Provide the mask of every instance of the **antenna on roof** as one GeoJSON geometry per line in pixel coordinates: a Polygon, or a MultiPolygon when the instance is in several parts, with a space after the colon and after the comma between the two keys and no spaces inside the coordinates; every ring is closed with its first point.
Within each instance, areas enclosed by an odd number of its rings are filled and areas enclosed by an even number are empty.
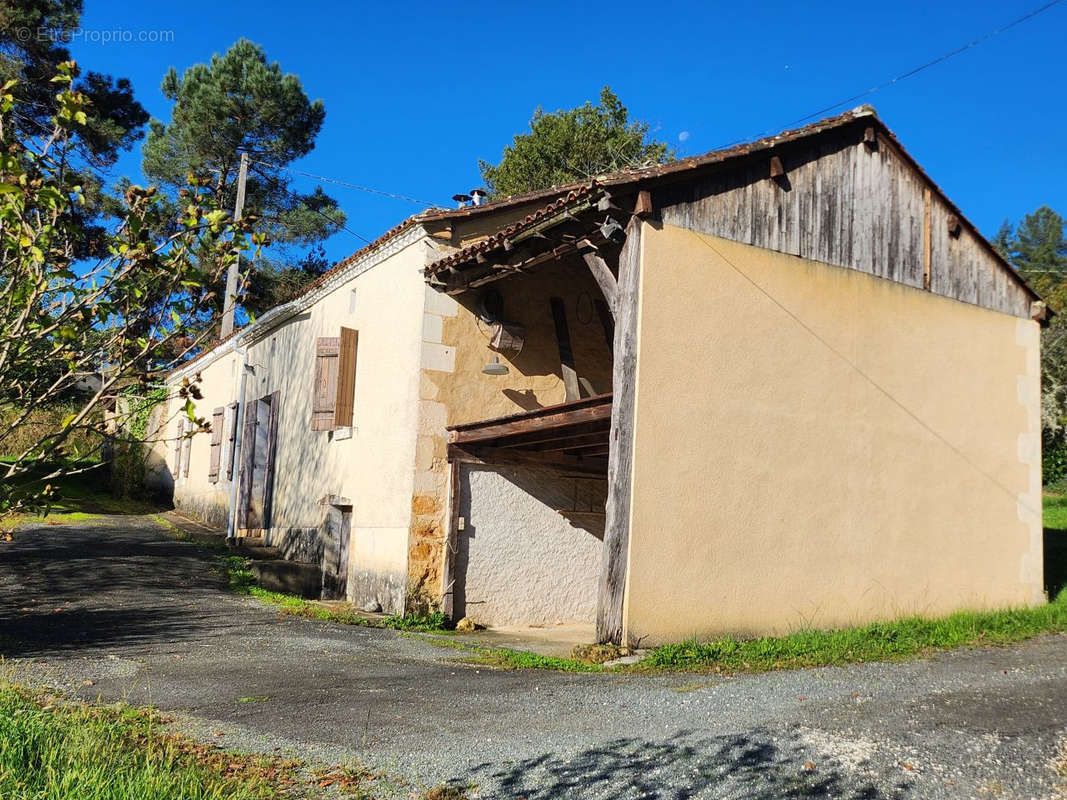
{"type": "Polygon", "coordinates": [[[483,205],[487,199],[487,192],[481,188],[477,188],[470,190],[470,198],[472,201],[472,205],[477,206],[483,205]]]}
{"type": "Polygon", "coordinates": [[[471,201],[472,197],[469,195],[460,193],[452,196],[453,201],[457,202],[457,207],[460,208],[466,207],[467,203],[471,201]]]}

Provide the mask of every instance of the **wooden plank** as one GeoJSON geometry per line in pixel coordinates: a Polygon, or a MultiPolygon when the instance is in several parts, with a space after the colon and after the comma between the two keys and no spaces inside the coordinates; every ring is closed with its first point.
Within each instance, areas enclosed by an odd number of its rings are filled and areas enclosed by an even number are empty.
{"type": "Polygon", "coordinates": [[[342,327],[340,336],[335,407],[333,423],[334,427],[349,427],[353,425],[354,419],[354,405],[358,342],[358,330],[342,327]]]}
{"type": "Polygon", "coordinates": [[[613,390],[604,545],[599,591],[596,629],[598,642],[622,643],[623,625],[623,610],[630,531],[629,525],[632,484],[634,421],[636,390],[638,301],[640,282],[642,221],[634,216],[627,227],[627,238],[620,254],[613,373],[613,390]]]}
{"type": "Polygon", "coordinates": [[[183,439],[185,419],[180,417],[177,421],[177,428],[174,449],[174,467],[173,474],[175,482],[181,473],[183,439]]]}
{"type": "Polygon", "coordinates": [[[214,483],[218,483],[220,474],[225,410],[224,406],[213,409],[211,424],[212,428],[209,458],[209,468],[208,481],[214,483]]]}
{"type": "Polygon", "coordinates": [[[449,441],[456,444],[483,442],[510,436],[600,420],[607,420],[611,418],[611,395],[605,398],[595,398],[595,404],[561,410],[548,414],[535,413],[479,423],[457,426],[450,431],[449,441]]]}
{"type": "Polygon", "coordinates": [[[230,413],[228,436],[228,443],[226,471],[227,480],[232,481],[235,466],[236,442],[238,433],[237,429],[238,415],[238,403],[234,402],[229,405],[230,413]]]}
{"type": "Polygon", "coordinates": [[[599,287],[606,303],[613,316],[617,286],[617,281],[603,257],[598,252],[586,239],[578,244],[583,258],[599,287]]]}
{"type": "Polygon", "coordinates": [[[337,392],[340,345],[340,337],[318,337],[316,345],[316,354],[312,402],[311,431],[331,430],[334,426],[337,392]]]}
{"type": "Polygon", "coordinates": [[[565,390],[565,400],[569,402],[580,398],[580,391],[564,304],[563,300],[557,297],[549,298],[553,317],[561,367],[561,374],[565,390]]]}
{"type": "Polygon", "coordinates": [[[271,527],[272,521],[273,493],[278,428],[280,412],[280,391],[275,391],[266,398],[269,402],[269,407],[267,425],[267,449],[264,470],[264,487],[262,527],[266,529],[271,527]]]}
{"type": "Polygon", "coordinates": [[[256,425],[258,403],[254,400],[246,402],[244,415],[238,475],[238,495],[237,528],[248,528],[248,522],[254,467],[256,425]]]}
{"type": "Polygon", "coordinates": [[[543,428],[529,433],[494,438],[490,441],[494,446],[533,449],[550,449],[558,443],[563,442],[587,435],[599,435],[606,440],[610,427],[610,416],[590,422],[543,428]]]}
{"type": "Polygon", "coordinates": [[[930,290],[932,279],[932,241],[931,218],[931,190],[927,185],[923,192],[923,286],[924,290],[930,290]]]}
{"type": "Polygon", "coordinates": [[[602,457],[587,458],[556,453],[542,453],[487,446],[463,446],[451,445],[448,452],[450,460],[485,465],[527,467],[547,470],[553,472],[567,474],[590,475],[604,477],[608,472],[608,460],[602,457]]]}
{"type": "Polygon", "coordinates": [[[460,475],[460,461],[453,459],[449,465],[449,520],[443,557],[442,576],[442,591],[441,608],[446,617],[452,619],[454,608],[454,594],[459,512],[461,484],[460,475]]]}
{"type": "Polygon", "coordinates": [[[605,336],[607,347],[609,352],[613,350],[614,332],[615,327],[614,318],[614,312],[607,304],[604,300],[596,299],[594,303],[605,336]]]}

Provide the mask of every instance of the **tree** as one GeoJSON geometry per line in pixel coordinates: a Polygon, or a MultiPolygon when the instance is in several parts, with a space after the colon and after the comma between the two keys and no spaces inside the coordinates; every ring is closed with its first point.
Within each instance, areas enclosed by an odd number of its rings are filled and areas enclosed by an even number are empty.
{"type": "MultiPolygon", "coordinates": [[[[81,201],[75,209],[77,225],[70,229],[71,243],[81,255],[95,255],[105,220],[120,204],[107,193],[101,173],[113,165],[121,152],[130,148],[143,134],[149,115],[134,98],[130,81],[96,72],[90,72],[76,79],[72,88],[87,99],[84,121],[69,125],[49,147],[50,156],[64,167],[56,175],[63,178],[58,187],[72,198],[72,187],[78,186],[81,201]]],[[[19,103],[9,122],[23,139],[36,138],[43,142],[53,131],[55,84],[51,82],[59,65],[69,61],[69,53],[65,45],[79,25],[82,9],[82,0],[20,0],[0,6],[0,84],[14,80],[11,91],[19,103]]]]}
{"type": "MultiPolygon", "coordinates": [[[[324,259],[315,257],[315,247],[342,227],[346,219],[334,200],[319,188],[305,195],[292,190],[283,167],[311,151],[326,115],[321,100],[309,101],[297,76],[283,73],[277,62],[269,63],[262,48],[242,38],[223,55],[214,55],[209,64],[195,64],[180,76],[172,68],[162,81],[163,94],[174,103],[170,123],[152,120],[143,152],[143,172],[172,195],[190,173],[207,177],[215,205],[233,209],[240,151],[248,152],[251,165],[247,183],[245,209],[259,218],[260,229],[275,246],[257,265],[250,292],[244,299],[245,309],[257,314],[288,298],[285,294],[307,283],[326,268],[324,259]]],[[[221,311],[223,291],[219,285],[215,311],[221,311]]]]}
{"type": "Polygon", "coordinates": [[[1002,225],[993,243],[1005,258],[1013,264],[1022,277],[1058,311],[1042,334],[1042,427],[1046,483],[1067,478],[1067,241],[1064,218],[1047,206],[1043,206],[1025,217],[1015,229],[1008,221],[1002,225]]]}
{"type": "MultiPolygon", "coordinates": [[[[182,209],[169,223],[163,217],[167,207],[153,188],[129,187],[122,201],[121,222],[102,234],[101,259],[79,262],[69,243],[79,235],[77,208],[82,192],[67,185],[63,164],[52,148],[93,113],[89,96],[77,89],[74,62],[59,65],[53,85],[54,114],[49,135],[39,147],[36,136],[26,140],[15,120],[21,107],[11,81],[0,88],[0,406],[12,412],[0,434],[0,447],[25,437],[32,414],[63,397],[74,397],[73,387],[88,375],[95,377],[93,390],[80,396],[68,417],[45,430],[30,430],[30,441],[0,467],[0,513],[48,504],[51,492],[48,482],[66,473],[90,468],[70,460],[98,456],[106,441],[103,411],[112,409],[120,416],[140,413],[139,401],[172,365],[171,344],[184,338],[215,299],[211,288],[219,276],[204,267],[223,272],[248,246],[244,233],[255,219],[232,224],[226,211],[215,207],[212,189],[195,182],[181,191],[182,209]],[[91,450],[76,452],[69,444],[82,433],[93,433],[91,450]],[[165,228],[173,232],[159,239],[154,232],[165,228]],[[129,402],[118,403],[120,394],[130,394],[129,402]]],[[[180,388],[185,413],[200,430],[208,426],[195,412],[196,385],[191,381],[180,388]]]]}
{"type": "Polygon", "coordinates": [[[593,178],[603,173],[621,169],[662,163],[673,158],[673,154],[666,144],[648,138],[649,124],[630,121],[627,109],[608,86],[601,91],[599,104],[594,106],[589,102],[575,109],[546,114],[538,107],[530,121],[530,133],[516,135],[511,145],[505,148],[500,162],[494,165],[484,161],[479,162],[481,174],[490,192],[495,195],[511,195],[593,178]]]}

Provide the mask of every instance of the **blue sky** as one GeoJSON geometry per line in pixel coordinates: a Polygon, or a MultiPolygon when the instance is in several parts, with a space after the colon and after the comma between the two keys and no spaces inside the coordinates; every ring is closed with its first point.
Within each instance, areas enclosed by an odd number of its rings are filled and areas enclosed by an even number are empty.
{"type": "MultiPolygon", "coordinates": [[[[1042,0],[995,2],[903,2],[878,6],[853,2],[722,4],[537,2],[286,3],[266,0],[201,5],[85,0],[85,30],[173,31],[170,43],[76,41],[71,49],[83,67],[131,78],[138,98],[156,118],[168,119],[170,106],[158,90],[164,71],[206,61],[242,35],[260,44],[285,70],[299,75],[309,96],[324,100],[328,116],[314,152],[293,166],[346,181],[450,205],[450,195],[479,186],[478,158],[496,160],[513,135],[524,130],[535,106],[553,110],[596,100],[601,87],[610,84],[634,116],[650,123],[656,136],[687,156],[792,126],[797,119],[887,80],[1003,25],[1040,5],[1042,0]]],[[[1007,218],[1016,219],[1044,203],[1067,215],[1067,160],[1062,143],[1067,126],[1067,1],[1033,19],[915,77],[879,91],[867,99],[931,176],[988,236],[1007,218]]],[[[370,239],[421,206],[324,184],[349,216],[349,227],[370,239]]],[[[363,243],[342,231],[326,244],[330,258],[341,259],[363,243]]],[[[139,179],[140,146],[121,160],[114,173],[139,179]]],[[[299,178],[301,189],[315,184],[299,178]]]]}

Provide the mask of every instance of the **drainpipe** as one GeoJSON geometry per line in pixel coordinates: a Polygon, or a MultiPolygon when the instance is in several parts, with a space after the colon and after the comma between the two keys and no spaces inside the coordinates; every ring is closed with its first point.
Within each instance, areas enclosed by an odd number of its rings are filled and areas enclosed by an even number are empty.
{"type": "Polygon", "coordinates": [[[229,503],[229,519],[227,531],[227,539],[232,539],[236,537],[237,496],[241,475],[241,450],[243,438],[243,421],[245,410],[245,397],[247,361],[247,345],[240,347],[241,361],[237,377],[237,401],[233,458],[233,479],[231,483],[229,503]]]}

